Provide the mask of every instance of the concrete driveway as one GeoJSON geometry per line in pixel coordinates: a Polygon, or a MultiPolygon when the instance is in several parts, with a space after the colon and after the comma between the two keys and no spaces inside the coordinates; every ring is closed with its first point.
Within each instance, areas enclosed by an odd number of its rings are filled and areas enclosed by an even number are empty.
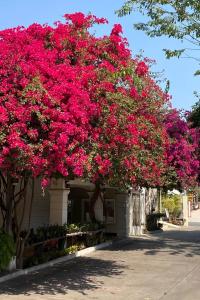
{"type": "Polygon", "coordinates": [[[17,299],[22,300],[45,300],[49,299],[62,300],[84,300],[89,299],[116,300],[138,300],[142,299],[151,300],[166,299],[175,300],[196,300],[200,299],[200,227],[195,221],[195,226],[190,227],[186,230],[174,230],[143,237],[130,239],[122,244],[117,244],[105,250],[100,250],[90,256],[79,258],[74,261],[49,268],[33,274],[21,277],[17,279],[0,284],[0,299],[3,300],[17,299]]]}

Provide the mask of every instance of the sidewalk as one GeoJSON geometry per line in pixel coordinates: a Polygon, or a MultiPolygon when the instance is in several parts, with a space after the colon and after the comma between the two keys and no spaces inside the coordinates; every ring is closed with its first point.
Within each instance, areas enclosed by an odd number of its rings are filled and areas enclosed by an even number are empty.
{"type": "Polygon", "coordinates": [[[189,219],[189,223],[199,223],[199,227],[200,225],[200,209],[196,209],[198,210],[192,210],[191,213],[191,217],[189,219]]]}

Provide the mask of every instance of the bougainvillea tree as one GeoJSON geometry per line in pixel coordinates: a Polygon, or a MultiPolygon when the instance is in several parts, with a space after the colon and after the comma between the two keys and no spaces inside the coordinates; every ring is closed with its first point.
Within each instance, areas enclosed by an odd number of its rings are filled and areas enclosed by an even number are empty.
{"type": "Polygon", "coordinates": [[[166,129],[170,139],[167,149],[166,156],[167,154],[166,163],[167,163],[166,174],[164,182],[164,186],[167,188],[177,188],[181,190],[196,186],[198,178],[199,170],[198,149],[198,145],[199,135],[197,129],[191,129],[189,125],[184,116],[181,116],[180,112],[174,109],[170,109],[166,114],[165,123],[166,129]]]}
{"type": "Polygon", "coordinates": [[[98,38],[91,34],[89,30],[94,23],[104,23],[108,21],[90,15],[86,16],[80,13],[65,15],[66,23],[57,22],[54,27],[46,25],[33,24],[27,28],[21,27],[0,31],[0,161],[1,195],[0,204],[4,220],[4,229],[8,232],[13,232],[19,238],[20,226],[24,220],[20,220],[17,213],[18,207],[22,202],[26,207],[27,183],[37,177],[42,178],[42,187],[47,186],[52,176],[62,176],[67,178],[82,177],[92,180],[98,186],[102,183],[107,183],[123,186],[127,184],[136,185],[159,185],[159,178],[164,170],[164,160],[165,146],[168,138],[163,123],[163,107],[168,100],[166,96],[156,84],[149,74],[148,67],[148,60],[141,61],[132,58],[127,42],[122,36],[122,29],[120,25],[115,25],[110,35],[98,38]]]}
{"type": "MultiPolygon", "coordinates": [[[[197,142],[198,144],[197,155],[200,163],[200,99],[192,108],[191,112],[188,114],[187,119],[191,128],[196,131],[197,137],[197,142]]],[[[199,172],[198,179],[198,183],[200,186],[200,169],[199,172]]]]}

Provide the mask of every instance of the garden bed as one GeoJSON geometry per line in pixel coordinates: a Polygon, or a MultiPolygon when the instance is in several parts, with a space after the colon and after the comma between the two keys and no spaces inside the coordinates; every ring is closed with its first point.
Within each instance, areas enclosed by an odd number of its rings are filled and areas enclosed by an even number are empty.
{"type": "MultiPolygon", "coordinates": [[[[50,261],[55,259],[64,257],[68,255],[76,252],[80,250],[94,246],[103,243],[106,239],[104,229],[102,224],[96,223],[88,223],[86,224],[73,224],[60,226],[58,225],[51,225],[40,227],[35,229],[31,229],[27,240],[26,241],[24,250],[23,255],[23,268],[28,268],[49,262],[50,261]]],[[[3,276],[10,273],[5,270],[11,267],[11,263],[9,267],[9,263],[15,254],[15,244],[13,238],[7,235],[2,231],[1,234],[2,249],[4,249],[3,256],[3,260],[1,261],[0,276],[3,276]]],[[[22,240],[27,236],[27,232],[23,231],[20,236],[22,240]]]]}
{"type": "Polygon", "coordinates": [[[51,267],[57,264],[64,263],[72,260],[76,258],[77,257],[81,257],[89,254],[97,250],[103,249],[108,247],[112,245],[113,243],[113,241],[112,240],[108,240],[105,242],[92,247],[87,248],[65,256],[61,257],[58,258],[45,263],[34,266],[27,268],[10,272],[0,272],[0,283],[4,282],[8,280],[16,278],[20,276],[25,275],[47,268],[51,267]]]}
{"type": "Polygon", "coordinates": [[[65,232],[64,231],[62,226],[50,226],[37,229],[34,235],[32,231],[32,239],[30,235],[30,237],[24,251],[23,260],[24,262],[23,267],[25,268],[35,266],[39,264],[45,263],[54,259],[71,254],[83,249],[93,246],[97,245],[105,241],[104,228],[99,228],[95,230],[90,230],[86,231],[82,229],[89,228],[96,228],[100,225],[93,225],[93,227],[89,224],[79,226],[74,224],[68,227],[65,226],[65,232]],[[50,237],[49,231],[56,232],[66,233],[60,236],[50,237]],[[41,232],[38,238],[37,236],[37,231],[41,232]],[[38,239],[41,239],[41,241],[32,242],[38,239]],[[56,227],[56,231],[51,229],[55,229],[56,227]],[[46,240],[45,237],[49,237],[46,240]]]}

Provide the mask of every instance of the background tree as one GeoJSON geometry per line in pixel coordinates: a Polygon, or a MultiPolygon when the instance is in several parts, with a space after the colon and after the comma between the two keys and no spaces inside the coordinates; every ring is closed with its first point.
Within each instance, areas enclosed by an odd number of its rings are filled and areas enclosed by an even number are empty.
{"type": "MultiPolygon", "coordinates": [[[[200,45],[200,5],[199,1],[187,0],[178,1],[176,0],[149,0],[145,1],[133,0],[128,0],[117,12],[119,16],[124,16],[138,11],[142,17],[143,15],[143,21],[134,24],[134,27],[138,30],[144,31],[148,36],[153,37],[165,36],[185,42],[185,44],[183,42],[183,48],[174,50],[170,49],[164,49],[167,58],[174,57],[181,57],[193,58],[199,65],[200,59],[199,55],[200,45]],[[184,45],[191,45],[189,48],[184,45]]],[[[193,108],[189,118],[190,124],[193,127],[199,127],[200,123],[200,104],[199,100],[193,108]]],[[[194,75],[200,75],[200,70],[198,68],[194,75]]]]}
{"type": "MultiPolygon", "coordinates": [[[[172,49],[164,49],[167,58],[175,56],[180,57],[184,52],[184,56],[187,57],[194,58],[198,63],[200,60],[200,56],[199,58],[198,53],[200,46],[200,32],[199,28],[200,22],[200,5],[199,1],[189,0],[184,0],[180,1],[176,0],[149,0],[145,1],[133,0],[127,0],[120,10],[116,11],[120,17],[137,11],[143,16],[143,22],[134,23],[134,27],[138,30],[144,31],[147,35],[151,37],[166,36],[170,38],[174,38],[182,41],[186,41],[186,44],[191,44],[191,47],[187,48],[171,50],[172,49]]],[[[200,72],[198,69],[196,73],[197,76],[200,72]]]]}
{"type": "Polygon", "coordinates": [[[191,126],[196,128],[200,128],[200,99],[193,107],[191,112],[188,116],[188,120],[191,124],[191,126]]]}
{"type": "MultiPolygon", "coordinates": [[[[200,99],[193,107],[191,112],[188,114],[188,118],[187,118],[190,125],[190,127],[194,128],[195,131],[196,129],[197,141],[198,147],[197,151],[197,155],[200,162],[200,99]]],[[[200,169],[199,171],[198,182],[200,182],[200,169]]]]}
{"type": "Polygon", "coordinates": [[[169,144],[167,145],[166,158],[166,165],[167,163],[166,173],[164,177],[164,185],[165,189],[171,189],[175,188],[181,191],[190,187],[195,187],[198,181],[199,170],[198,147],[199,135],[197,130],[190,127],[184,116],[181,116],[180,112],[174,109],[171,109],[166,113],[165,122],[166,129],[169,136],[169,144]]]}

